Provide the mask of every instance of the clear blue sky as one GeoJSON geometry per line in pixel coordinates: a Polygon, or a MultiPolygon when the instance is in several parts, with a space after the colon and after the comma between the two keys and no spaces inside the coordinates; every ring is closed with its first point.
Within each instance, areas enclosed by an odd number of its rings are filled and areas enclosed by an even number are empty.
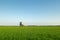
{"type": "Polygon", "coordinates": [[[28,25],[29,24],[37,24],[35,25],[44,24],[60,24],[60,0],[0,0],[0,25],[18,25],[19,21],[22,21],[23,23],[28,25]]]}

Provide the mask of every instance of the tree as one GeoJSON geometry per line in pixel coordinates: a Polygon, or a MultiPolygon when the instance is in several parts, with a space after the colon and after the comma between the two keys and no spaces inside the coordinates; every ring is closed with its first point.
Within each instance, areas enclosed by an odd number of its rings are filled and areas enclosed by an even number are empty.
{"type": "Polygon", "coordinates": [[[22,22],[20,22],[20,26],[23,26],[22,22]]]}

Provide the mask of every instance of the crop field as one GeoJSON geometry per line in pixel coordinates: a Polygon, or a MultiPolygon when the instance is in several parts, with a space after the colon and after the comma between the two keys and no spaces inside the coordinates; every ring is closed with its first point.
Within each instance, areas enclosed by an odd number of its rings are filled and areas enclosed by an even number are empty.
{"type": "Polygon", "coordinates": [[[52,26],[44,26],[36,27],[38,26],[33,27],[33,26],[30,27],[26,26],[22,27],[16,26],[0,26],[0,40],[60,40],[60,27],[54,26],[56,27],[52,26]]]}

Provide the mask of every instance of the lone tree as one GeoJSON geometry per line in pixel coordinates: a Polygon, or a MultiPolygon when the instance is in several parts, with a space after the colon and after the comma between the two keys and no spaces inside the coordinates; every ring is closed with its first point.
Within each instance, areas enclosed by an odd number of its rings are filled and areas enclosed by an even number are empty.
{"type": "Polygon", "coordinates": [[[22,22],[20,22],[20,26],[23,26],[22,22]]]}

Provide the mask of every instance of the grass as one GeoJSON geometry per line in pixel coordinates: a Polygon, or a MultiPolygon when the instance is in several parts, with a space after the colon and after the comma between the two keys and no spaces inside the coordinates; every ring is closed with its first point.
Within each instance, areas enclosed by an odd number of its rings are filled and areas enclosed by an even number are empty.
{"type": "Polygon", "coordinates": [[[35,27],[37,26],[33,27],[34,26],[30,27],[26,27],[28,26],[23,27],[13,26],[8,27],[10,26],[0,26],[0,40],[60,40],[60,27],[54,26],[56,27],[50,26],[45,26],[41,27],[43,26],[39,27],[35,27]]]}

